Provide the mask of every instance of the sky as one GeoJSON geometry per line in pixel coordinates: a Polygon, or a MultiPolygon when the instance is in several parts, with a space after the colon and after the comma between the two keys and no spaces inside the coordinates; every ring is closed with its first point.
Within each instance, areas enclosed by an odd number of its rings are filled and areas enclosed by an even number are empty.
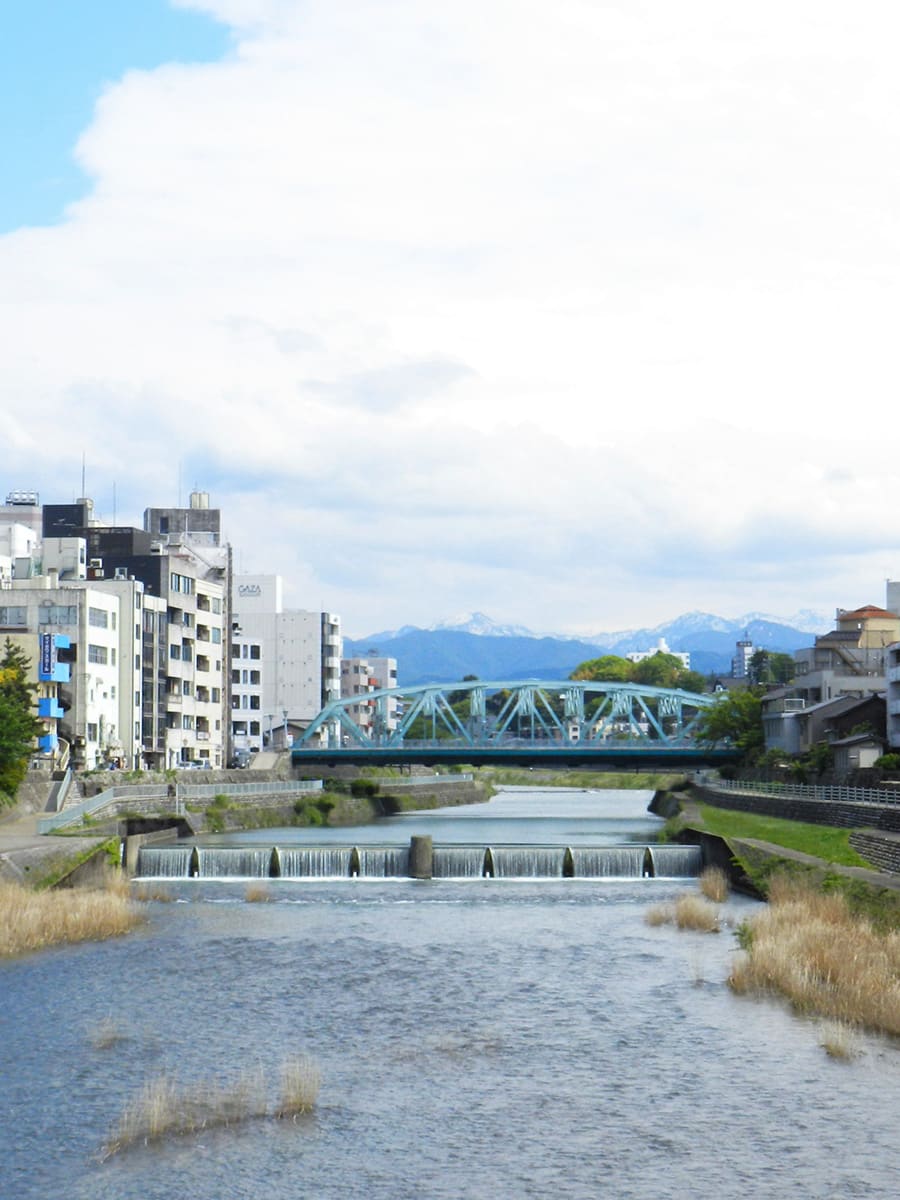
{"type": "Polygon", "coordinates": [[[37,489],[45,502],[68,502],[86,491],[105,520],[141,525],[144,507],[187,504],[192,489],[210,492],[241,571],[283,574],[288,605],[337,612],[351,637],[475,610],[537,630],[584,634],[654,625],[696,609],[729,617],[884,604],[884,579],[900,577],[897,316],[900,311],[899,8],[889,2],[655,0],[132,0],[0,0],[0,134],[4,185],[0,190],[0,490],[37,489]]]}

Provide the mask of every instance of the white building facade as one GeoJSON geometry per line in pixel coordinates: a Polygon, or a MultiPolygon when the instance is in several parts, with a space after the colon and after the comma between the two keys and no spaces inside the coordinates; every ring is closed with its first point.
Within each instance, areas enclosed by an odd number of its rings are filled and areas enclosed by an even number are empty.
{"type": "Polygon", "coordinates": [[[255,669],[244,665],[244,646],[259,645],[259,708],[264,744],[278,742],[277,730],[290,727],[302,729],[312,721],[325,704],[341,696],[340,669],[342,643],[339,617],[332,613],[284,609],[282,578],[276,575],[236,575],[233,582],[233,645],[241,648],[240,667],[232,656],[232,668],[241,672],[240,686],[243,687],[243,671],[255,669]]]}

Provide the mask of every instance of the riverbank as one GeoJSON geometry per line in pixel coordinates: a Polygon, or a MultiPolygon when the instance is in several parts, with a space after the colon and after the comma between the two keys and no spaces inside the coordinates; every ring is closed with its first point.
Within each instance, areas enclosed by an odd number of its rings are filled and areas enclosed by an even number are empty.
{"type": "Polygon", "coordinates": [[[726,870],[735,889],[767,900],[773,878],[790,877],[824,893],[838,893],[845,898],[850,911],[873,922],[880,930],[900,930],[900,875],[885,873],[868,864],[848,843],[853,831],[734,811],[711,804],[709,792],[703,792],[703,799],[691,788],[657,795],[651,808],[668,819],[666,834],[673,840],[701,844],[706,862],[726,870]]]}

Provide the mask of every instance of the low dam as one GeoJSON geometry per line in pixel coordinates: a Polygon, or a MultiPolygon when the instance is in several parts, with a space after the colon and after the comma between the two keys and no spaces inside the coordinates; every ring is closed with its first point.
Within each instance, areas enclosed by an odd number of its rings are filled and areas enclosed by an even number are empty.
{"type": "Polygon", "coordinates": [[[464,879],[492,878],[541,879],[566,878],[621,879],[697,877],[703,865],[700,846],[639,844],[610,846],[470,845],[431,846],[430,839],[413,838],[408,846],[368,846],[310,845],[283,847],[237,846],[143,846],[138,853],[136,877],[160,879],[255,879],[320,880],[409,878],[464,879]]]}

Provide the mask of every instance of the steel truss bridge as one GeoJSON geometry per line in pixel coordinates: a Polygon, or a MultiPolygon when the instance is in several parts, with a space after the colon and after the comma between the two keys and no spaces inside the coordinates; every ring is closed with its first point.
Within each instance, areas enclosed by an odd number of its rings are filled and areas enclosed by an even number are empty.
{"type": "Polygon", "coordinates": [[[626,683],[573,681],[478,681],[378,690],[333,701],[318,714],[291,752],[295,766],[306,763],[389,764],[470,764],[569,765],[676,769],[728,761],[736,757],[730,749],[700,747],[693,738],[700,713],[717,702],[714,696],[626,683]]]}

